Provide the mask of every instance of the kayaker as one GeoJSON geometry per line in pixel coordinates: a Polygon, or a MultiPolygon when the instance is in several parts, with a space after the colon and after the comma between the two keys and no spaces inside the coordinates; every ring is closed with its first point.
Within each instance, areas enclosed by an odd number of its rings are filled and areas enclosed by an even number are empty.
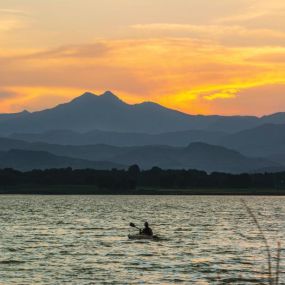
{"type": "Polygon", "coordinates": [[[153,236],[153,232],[151,228],[149,226],[148,222],[145,222],[144,225],[144,229],[140,231],[140,233],[145,235],[152,236],[153,236]]]}

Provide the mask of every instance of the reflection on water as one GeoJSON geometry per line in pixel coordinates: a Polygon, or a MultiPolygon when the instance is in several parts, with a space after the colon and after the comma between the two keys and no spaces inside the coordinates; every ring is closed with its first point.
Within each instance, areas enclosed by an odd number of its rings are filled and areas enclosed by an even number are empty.
{"type": "MultiPolygon", "coordinates": [[[[0,196],[0,284],[208,284],[253,284],[264,276],[266,266],[265,251],[257,230],[240,201],[240,197],[160,196],[0,196]],[[145,220],[149,221],[155,232],[164,238],[162,241],[127,241],[127,235],[129,230],[128,225],[130,221],[141,225],[145,220]]],[[[285,245],[285,197],[249,197],[245,199],[258,217],[273,248],[279,240],[285,245]]],[[[280,264],[284,274],[284,260],[280,264]]],[[[284,282],[285,275],[280,277],[284,282]]]]}

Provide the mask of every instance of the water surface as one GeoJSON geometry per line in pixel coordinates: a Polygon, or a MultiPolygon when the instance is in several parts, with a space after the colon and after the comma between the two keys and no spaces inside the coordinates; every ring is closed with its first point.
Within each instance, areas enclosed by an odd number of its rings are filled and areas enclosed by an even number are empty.
{"type": "MultiPolygon", "coordinates": [[[[211,196],[0,196],[0,284],[151,284],[254,284],[263,278],[266,266],[265,250],[257,229],[240,201],[241,197],[211,196]],[[130,221],[141,224],[147,219],[155,232],[165,239],[159,242],[147,241],[128,241],[127,236],[129,229],[128,225],[130,221]]],[[[279,240],[285,245],[285,197],[243,197],[256,214],[273,249],[279,240]]],[[[284,260],[280,268],[284,272],[284,260]]]]}

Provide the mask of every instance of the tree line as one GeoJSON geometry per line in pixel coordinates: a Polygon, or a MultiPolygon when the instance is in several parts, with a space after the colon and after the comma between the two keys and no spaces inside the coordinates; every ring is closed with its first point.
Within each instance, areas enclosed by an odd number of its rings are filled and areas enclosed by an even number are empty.
{"type": "Polygon", "coordinates": [[[111,169],[113,170],[76,169],[69,168],[61,169],[33,170],[24,172],[12,169],[0,169],[0,187],[18,186],[25,185],[40,185],[44,186],[63,185],[88,185],[96,187],[98,189],[112,189],[118,191],[121,189],[128,190],[134,190],[139,188],[170,189],[208,189],[212,188],[223,189],[229,188],[262,189],[284,189],[285,193],[285,172],[273,173],[254,173],[234,174],[214,172],[210,174],[204,171],[194,170],[165,170],[155,167],[149,170],[141,170],[136,164],[125,170],[111,169]]]}

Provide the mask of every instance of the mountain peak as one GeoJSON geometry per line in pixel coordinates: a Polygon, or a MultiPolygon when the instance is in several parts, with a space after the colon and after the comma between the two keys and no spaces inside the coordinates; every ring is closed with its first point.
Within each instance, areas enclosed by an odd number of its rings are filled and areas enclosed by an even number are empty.
{"type": "Polygon", "coordinates": [[[117,104],[121,105],[121,104],[125,105],[126,103],[124,102],[118,97],[110,91],[107,91],[105,92],[98,97],[98,98],[104,102],[108,103],[117,104]]]}
{"type": "Polygon", "coordinates": [[[118,97],[114,95],[115,94],[110,91],[106,91],[100,96],[104,96],[105,98],[105,96],[110,97],[108,96],[114,97],[118,97]]]}
{"type": "Polygon", "coordinates": [[[86,101],[87,99],[87,101],[92,100],[97,97],[99,97],[90,92],[86,92],[84,93],[80,96],[73,99],[72,102],[82,101],[86,101]]]}
{"type": "Polygon", "coordinates": [[[78,97],[90,98],[88,97],[92,98],[97,96],[96,95],[90,92],[86,92],[84,93],[80,96],[78,97]]]}
{"type": "Polygon", "coordinates": [[[98,97],[102,98],[100,99],[119,101],[121,101],[119,97],[118,97],[113,93],[110,91],[106,91],[98,97]]]}
{"type": "Polygon", "coordinates": [[[94,100],[95,98],[98,99],[103,99],[114,100],[121,101],[117,96],[110,91],[105,91],[103,94],[99,95],[93,94],[95,93],[87,92],[84,93],[80,96],[75,98],[74,100],[94,100]]]}
{"type": "Polygon", "coordinates": [[[95,107],[93,106],[101,106],[100,108],[104,107],[105,108],[108,106],[122,106],[126,104],[110,91],[107,91],[102,94],[98,95],[95,94],[90,92],[86,92],[81,95],[81,96],[75,98],[70,102],[66,104],[63,104],[63,106],[69,105],[73,107],[72,108],[80,106],[86,108],[91,109],[95,107]]]}

